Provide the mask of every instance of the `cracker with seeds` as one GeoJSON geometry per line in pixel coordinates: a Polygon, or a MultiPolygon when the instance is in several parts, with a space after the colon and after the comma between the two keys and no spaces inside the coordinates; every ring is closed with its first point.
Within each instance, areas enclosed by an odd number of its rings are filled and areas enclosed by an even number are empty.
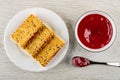
{"type": "Polygon", "coordinates": [[[54,33],[49,30],[49,29],[44,27],[44,29],[36,34],[32,40],[31,41],[29,45],[28,43],[28,46],[24,49],[34,58],[36,55],[37,57],[38,51],[42,50],[42,48],[46,46],[49,41],[51,40],[54,35],[54,33]]]}
{"type": "Polygon", "coordinates": [[[15,43],[17,43],[20,47],[25,48],[28,42],[31,38],[38,30],[42,30],[43,26],[41,21],[35,16],[32,14],[18,27],[18,28],[11,36],[11,37],[15,43]]]}
{"type": "Polygon", "coordinates": [[[45,46],[46,47],[42,49],[44,50],[41,50],[36,58],[36,59],[41,65],[45,67],[49,62],[57,53],[64,45],[65,44],[64,41],[62,41],[56,34],[51,41],[45,46]]]}
{"type": "Polygon", "coordinates": [[[44,24],[43,23],[42,21],[38,19],[35,15],[31,14],[18,28],[12,35],[11,33],[11,37],[14,42],[18,45],[26,52],[37,61],[44,67],[48,64],[51,59],[55,56],[60,49],[64,46],[65,42],[57,36],[54,32],[54,31],[49,28],[44,24]]]}

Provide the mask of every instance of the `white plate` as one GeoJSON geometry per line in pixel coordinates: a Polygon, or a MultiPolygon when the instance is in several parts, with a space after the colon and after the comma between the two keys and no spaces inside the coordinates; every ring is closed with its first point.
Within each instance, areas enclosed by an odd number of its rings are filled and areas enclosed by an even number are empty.
{"type": "Polygon", "coordinates": [[[31,9],[26,9],[22,11],[12,18],[12,19],[8,24],[5,32],[4,41],[5,47],[7,54],[11,61],[19,67],[25,70],[37,72],[44,71],[54,67],[55,66],[62,60],[67,52],[69,45],[69,36],[67,28],[63,20],[55,13],[50,10],[42,8],[29,8],[31,9]],[[39,18],[46,24],[55,31],[55,33],[59,35],[66,43],[65,45],[57,54],[49,63],[46,67],[43,67],[28,55],[22,51],[21,50],[11,39],[10,36],[17,28],[31,13],[33,13],[39,18]]]}

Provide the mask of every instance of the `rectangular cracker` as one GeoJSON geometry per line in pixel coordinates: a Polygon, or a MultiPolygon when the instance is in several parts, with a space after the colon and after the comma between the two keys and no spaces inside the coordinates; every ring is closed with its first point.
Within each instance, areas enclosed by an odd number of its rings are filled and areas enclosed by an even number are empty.
{"type": "Polygon", "coordinates": [[[18,29],[12,34],[11,35],[12,40],[30,55],[36,60],[43,66],[45,67],[49,62],[57,53],[64,45],[66,43],[60,39],[52,30],[42,23],[42,21],[40,21],[37,17],[32,14],[18,27],[18,29]]]}
{"type": "Polygon", "coordinates": [[[33,58],[37,56],[38,52],[38,51],[42,50],[42,48],[46,46],[49,41],[51,40],[54,35],[54,33],[49,30],[49,29],[44,27],[44,29],[40,32],[38,32],[30,42],[30,44],[28,44],[28,45],[25,49],[33,58]]]}
{"type": "Polygon", "coordinates": [[[45,46],[46,47],[42,49],[44,50],[41,50],[36,58],[36,59],[41,65],[45,67],[48,63],[57,53],[64,45],[65,43],[59,38],[58,37],[56,34],[51,41],[45,46]]]}
{"type": "Polygon", "coordinates": [[[38,30],[42,30],[43,26],[42,22],[34,15],[32,14],[18,27],[18,29],[12,34],[11,35],[12,40],[20,46],[20,47],[25,48],[28,42],[31,38],[33,35],[34,37],[34,35],[38,30]]]}

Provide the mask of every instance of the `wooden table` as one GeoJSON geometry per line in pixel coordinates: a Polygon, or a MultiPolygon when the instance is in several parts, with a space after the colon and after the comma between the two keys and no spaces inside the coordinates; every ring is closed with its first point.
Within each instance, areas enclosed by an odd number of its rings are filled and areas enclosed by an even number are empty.
{"type": "Polygon", "coordinates": [[[99,65],[93,65],[86,67],[82,68],[78,68],[74,67],[69,64],[69,60],[70,60],[72,56],[76,55],[80,55],[88,58],[92,60],[98,61],[111,62],[115,62],[120,61],[120,52],[119,54],[120,42],[119,34],[120,28],[120,0],[0,0],[0,80],[120,80],[120,68],[118,67],[114,67],[99,65]],[[3,41],[4,43],[4,32],[7,25],[10,19],[16,14],[20,11],[26,8],[32,8],[35,7],[42,7],[50,9],[55,12],[62,17],[66,24],[68,28],[70,35],[70,46],[67,54],[63,61],[55,67],[54,68],[47,71],[43,72],[36,73],[22,70],[13,64],[7,56],[5,51],[3,41]],[[74,36],[74,25],[78,17],[85,12],[91,10],[100,10],[104,11],[110,15],[114,20],[117,28],[117,37],[113,45],[107,50],[102,53],[95,54],[95,53],[88,52],[83,49],[78,45],[74,36]]]}

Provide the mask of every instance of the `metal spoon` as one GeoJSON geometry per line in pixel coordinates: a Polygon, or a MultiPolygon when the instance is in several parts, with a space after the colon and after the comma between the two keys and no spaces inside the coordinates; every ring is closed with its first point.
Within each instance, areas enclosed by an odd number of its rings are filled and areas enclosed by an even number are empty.
{"type": "Polygon", "coordinates": [[[119,68],[120,64],[119,62],[112,63],[102,62],[98,62],[92,61],[86,58],[78,56],[76,56],[72,58],[72,65],[73,65],[77,67],[82,67],[87,66],[93,64],[107,65],[114,66],[118,66],[119,68]]]}

